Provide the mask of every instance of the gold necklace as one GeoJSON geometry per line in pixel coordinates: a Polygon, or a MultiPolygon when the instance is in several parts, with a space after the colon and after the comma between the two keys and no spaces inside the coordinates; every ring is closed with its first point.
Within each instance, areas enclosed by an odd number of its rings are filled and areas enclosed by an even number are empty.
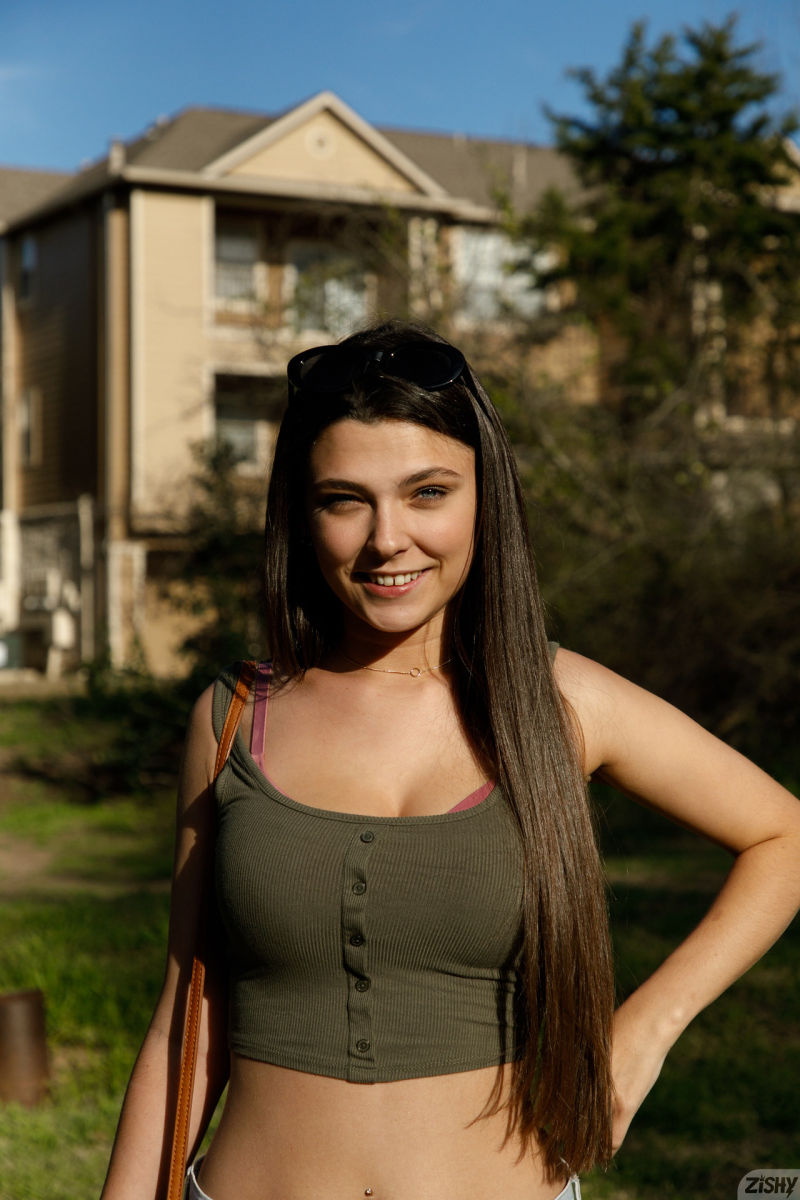
{"type": "Polygon", "coordinates": [[[352,658],[343,651],[339,651],[340,655],[354,665],[362,669],[379,673],[406,675],[417,678],[423,674],[439,670],[450,663],[453,660],[446,660],[438,665],[424,668],[415,666],[409,670],[402,670],[379,668],[363,664],[352,658]]]}

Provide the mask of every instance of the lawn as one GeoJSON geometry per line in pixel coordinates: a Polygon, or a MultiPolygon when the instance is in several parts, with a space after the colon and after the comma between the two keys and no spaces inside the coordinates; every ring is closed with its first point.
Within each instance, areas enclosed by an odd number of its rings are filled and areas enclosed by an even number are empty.
{"type": "MultiPolygon", "coordinates": [[[[183,717],[162,694],[162,740],[148,744],[138,731],[150,707],[144,695],[117,696],[99,714],[75,698],[0,704],[0,991],[39,987],[45,994],[53,1077],[49,1099],[34,1110],[11,1105],[0,1110],[0,1200],[74,1200],[98,1195],[126,1080],[160,983],[166,934],[173,798],[168,779],[178,755],[174,734],[183,717]]],[[[735,1200],[739,1178],[754,1167],[800,1166],[798,1083],[800,1076],[800,1016],[798,1010],[800,929],[797,922],[770,955],[693,1024],[673,1052],[609,1173],[585,1180],[585,1200],[735,1200]]],[[[636,985],[702,915],[727,868],[727,856],[606,791],[599,798],[621,995],[636,985]]]]}

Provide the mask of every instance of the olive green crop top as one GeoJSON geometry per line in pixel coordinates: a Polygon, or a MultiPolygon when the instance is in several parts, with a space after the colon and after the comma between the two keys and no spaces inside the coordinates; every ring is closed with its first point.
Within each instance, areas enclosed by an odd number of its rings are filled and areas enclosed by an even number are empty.
{"type": "MultiPolygon", "coordinates": [[[[282,794],[259,770],[239,732],[216,786],[218,826],[215,870],[217,901],[228,953],[230,973],[230,1048],[240,1055],[276,1065],[357,1082],[380,1082],[476,1069],[512,1060],[521,1054],[519,957],[521,944],[522,851],[513,815],[498,785],[474,807],[440,815],[394,818],[334,812],[299,803],[282,794]]],[[[226,671],[215,685],[212,717],[217,738],[220,734],[236,675],[226,671]]]]}

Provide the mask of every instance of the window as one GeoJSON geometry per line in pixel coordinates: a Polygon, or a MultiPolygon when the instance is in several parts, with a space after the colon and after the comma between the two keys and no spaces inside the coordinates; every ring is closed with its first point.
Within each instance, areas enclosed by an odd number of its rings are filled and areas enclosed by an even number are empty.
{"type": "Polygon", "coordinates": [[[24,467],[39,466],[41,459],[41,397],[38,389],[28,388],[20,394],[18,410],[18,427],[20,464],[24,467]]]}
{"type": "Polygon", "coordinates": [[[453,232],[453,273],[458,295],[460,314],[470,320],[477,321],[498,320],[509,314],[524,317],[535,316],[543,307],[544,297],[535,287],[535,276],[527,269],[514,270],[523,260],[525,251],[499,230],[463,227],[453,232]]]}
{"type": "Polygon", "coordinates": [[[292,243],[289,248],[286,275],[288,298],[291,307],[290,322],[296,331],[321,331],[340,338],[367,320],[368,310],[367,282],[363,266],[357,262],[355,256],[330,244],[309,241],[292,243]]]}
{"type": "Polygon", "coordinates": [[[256,298],[256,269],[259,258],[259,247],[258,232],[255,225],[236,225],[222,224],[217,227],[215,241],[215,296],[222,302],[253,302],[256,298]]]}
{"type": "Polygon", "coordinates": [[[21,239],[19,257],[18,296],[20,300],[29,300],[33,295],[34,291],[35,277],[38,265],[38,246],[34,235],[26,235],[21,239]]]}
{"type": "Polygon", "coordinates": [[[238,462],[262,468],[269,459],[278,425],[284,410],[286,398],[286,386],[284,377],[268,377],[248,375],[218,374],[215,379],[215,425],[217,442],[229,446],[238,462]]]}

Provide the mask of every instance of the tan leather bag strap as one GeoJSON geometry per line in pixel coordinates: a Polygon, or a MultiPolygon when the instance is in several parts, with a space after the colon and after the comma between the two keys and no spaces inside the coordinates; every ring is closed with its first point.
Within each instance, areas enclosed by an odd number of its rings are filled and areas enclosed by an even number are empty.
{"type": "MultiPolygon", "coordinates": [[[[167,1200],[181,1200],[186,1169],[187,1147],[198,1046],[201,1009],[205,978],[204,929],[201,928],[194,957],[182,1048],[179,1081],[173,1130],[167,1200]]],[[[229,705],[218,746],[214,774],[215,781],[227,761],[257,669],[256,662],[247,661],[242,663],[235,690],[229,705]]]]}

